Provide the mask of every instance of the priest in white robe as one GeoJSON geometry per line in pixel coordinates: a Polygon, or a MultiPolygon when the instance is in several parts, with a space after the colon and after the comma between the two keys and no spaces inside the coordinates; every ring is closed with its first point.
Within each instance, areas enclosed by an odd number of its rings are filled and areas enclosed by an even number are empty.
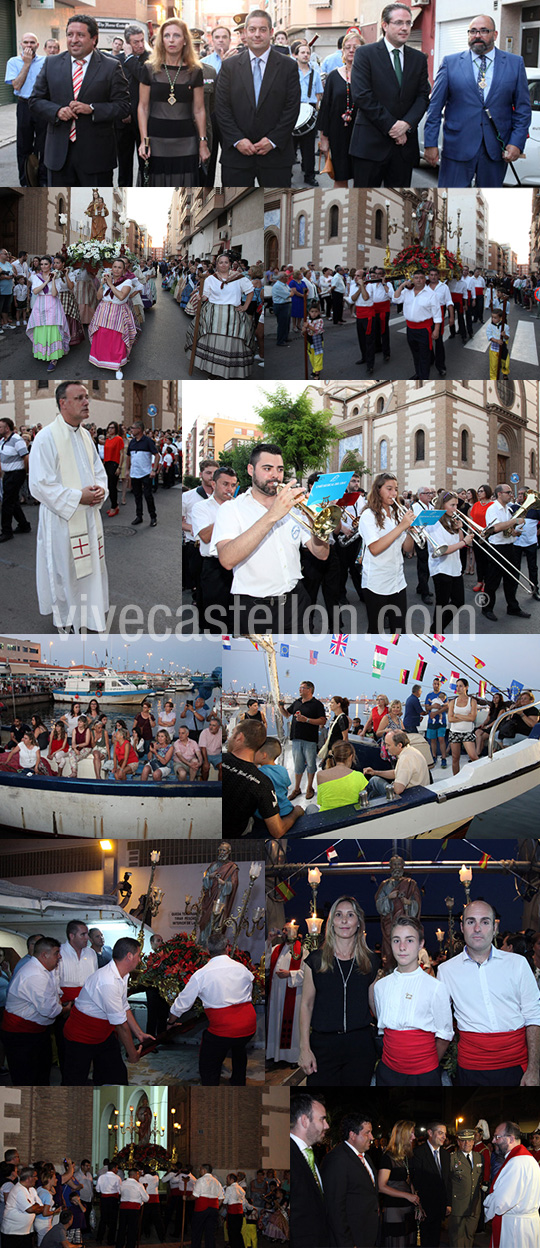
{"type": "Polygon", "coordinates": [[[285,1061],[298,1065],[300,1042],[299,1026],[301,995],[304,972],[304,960],[301,941],[286,939],[285,943],[274,947],[270,962],[271,977],[269,990],[266,1059],[274,1061],[285,1061]]]}
{"type": "Polygon", "coordinates": [[[511,1122],[502,1122],[496,1129],[493,1136],[494,1150],[506,1158],[484,1202],[485,1220],[492,1220],[492,1235],[490,1248],[540,1248],[540,1167],[538,1163],[521,1143],[521,1133],[518,1125],[511,1122]]]}
{"type": "Polygon", "coordinates": [[[57,387],[56,396],[59,414],[55,421],[38,433],[31,447],[29,466],[29,486],[31,494],[41,504],[37,542],[36,576],[40,614],[53,616],[53,623],[61,631],[104,631],[109,604],[108,583],[100,509],[108,493],[106,473],[90,433],[81,427],[89,418],[89,401],[86,386],[75,382],[63,382],[57,387]]]}

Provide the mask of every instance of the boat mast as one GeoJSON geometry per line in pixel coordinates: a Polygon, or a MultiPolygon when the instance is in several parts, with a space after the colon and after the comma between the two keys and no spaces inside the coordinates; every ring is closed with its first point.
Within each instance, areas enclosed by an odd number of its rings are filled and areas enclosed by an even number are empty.
{"type": "Polygon", "coordinates": [[[249,639],[257,644],[265,653],[267,662],[270,690],[270,696],[269,700],[274,710],[278,740],[283,741],[285,736],[282,712],[279,707],[279,702],[281,698],[274,641],[271,634],[249,634],[249,639]]]}

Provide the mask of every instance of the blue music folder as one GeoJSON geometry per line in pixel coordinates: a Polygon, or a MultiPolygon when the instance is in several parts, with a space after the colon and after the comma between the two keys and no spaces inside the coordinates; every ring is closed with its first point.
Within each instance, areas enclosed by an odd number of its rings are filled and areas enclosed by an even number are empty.
{"type": "Polygon", "coordinates": [[[427,510],[422,512],[417,516],[410,527],[416,527],[431,526],[438,522],[445,514],[445,510],[427,510]]]}
{"type": "Polygon", "coordinates": [[[332,502],[342,497],[346,490],[349,482],[354,474],[350,471],[345,472],[338,472],[321,475],[313,486],[308,499],[308,505],[320,504],[325,500],[332,502]]]}

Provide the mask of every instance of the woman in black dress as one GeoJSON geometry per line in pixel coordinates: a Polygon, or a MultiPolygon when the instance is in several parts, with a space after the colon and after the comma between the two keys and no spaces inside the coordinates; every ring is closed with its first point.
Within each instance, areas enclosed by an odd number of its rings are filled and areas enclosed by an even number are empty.
{"type": "Polygon", "coordinates": [[[172,18],[165,21],[158,31],[152,55],[142,68],[139,92],[138,121],[141,137],[139,155],[147,162],[148,182],[145,173],[144,182],[152,186],[196,186],[200,184],[199,163],[209,161],[210,153],[206,137],[206,119],[202,68],[195,55],[188,26],[180,19],[172,18]]]}
{"type": "Polygon", "coordinates": [[[366,940],[364,914],[355,898],[345,896],[338,899],[331,908],[326,925],[325,938],[321,948],[310,953],[305,962],[300,1018],[300,1065],[307,1075],[307,1086],[370,1086],[376,1060],[374,1033],[368,999],[369,986],[375,980],[380,964],[378,957],[368,949],[366,940]]]}
{"type": "Polygon", "coordinates": [[[383,1199],[382,1248],[411,1248],[417,1243],[416,1231],[415,1210],[420,1201],[411,1184],[409,1172],[409,1166],[415,1138],[414,1122],[400,1119],[394,1124],[386,1151],[382,1155],[378,1172],[378,1187],[383,1199]]]}
{"type": "Polygon", "coordinates": [[[349,147],[357,106],[353,106],[351,90],[351,71],[356,49],[365,42],[359,28],[353,26],[346,34],[342,47],[343,66],[332,70],[326,80],[318,120],[319,132],[319,147],[321,152],[330,154],[334,171],[334,186],[346,188],[349,180],[353,177],[352,159],[349,155],[349,147]]]}

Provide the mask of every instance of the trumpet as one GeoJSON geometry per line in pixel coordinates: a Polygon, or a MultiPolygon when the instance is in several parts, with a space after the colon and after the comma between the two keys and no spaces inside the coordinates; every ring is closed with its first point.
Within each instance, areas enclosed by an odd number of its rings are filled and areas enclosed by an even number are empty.
{"type": "MultiPolygon", "coordinates": [[[[327,543],[340,522],[342,515],[342,509],[335,504],[331,504],[328,500],[323,500],[320,511],[316,512],[309,507],[303,499],[298,499],[290,511],[300,511],[305,518],[297,517],[300,523],[314,534],[319,540],[327,543]]],[[[277,485],[277,493],[285,487],[285,483],[277,485]]]]}
{"type": "MultiPolygon", "coordinates": [[[[534,491],[530,491],[523,502],[512,516],[512,523],[508,529],[503,530],[503,536],[508,537],[514,536],[515,532],[515,523],[527,514],[530,509],[540,505],[540,493],[534,491]]],[[[491,525],[483,530],[483,538],[478,540],[483,540],[487,541],[493,532],[493,525],[491,525]]]]}

